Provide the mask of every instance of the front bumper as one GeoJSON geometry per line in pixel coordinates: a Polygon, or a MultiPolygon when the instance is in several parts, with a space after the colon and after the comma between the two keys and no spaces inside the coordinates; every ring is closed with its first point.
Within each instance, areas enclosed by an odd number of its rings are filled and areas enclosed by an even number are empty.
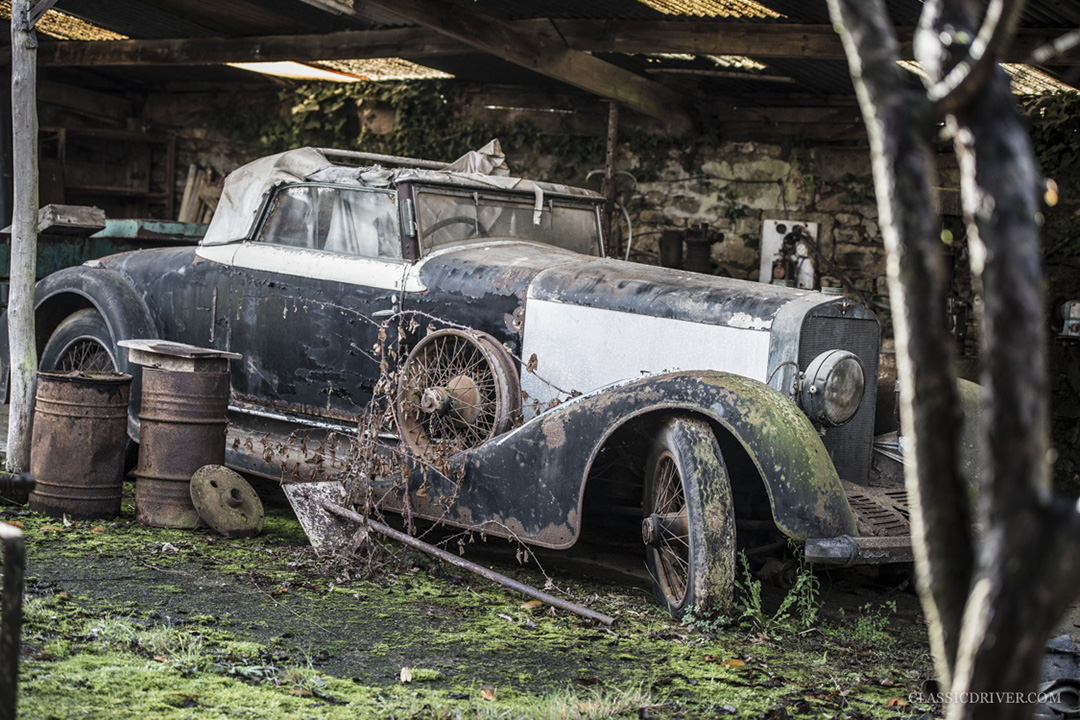
{"type": "Polygon", "coordinates": [[[869,536],[853,537],[849,535],[842,535],[837,537],[827,538],[809,538],[805,544],[805,559],[811,564],[839,567],[868,564],[909,563],[914,561],[911,542],[909,535],[879,537],[869,536]]]}

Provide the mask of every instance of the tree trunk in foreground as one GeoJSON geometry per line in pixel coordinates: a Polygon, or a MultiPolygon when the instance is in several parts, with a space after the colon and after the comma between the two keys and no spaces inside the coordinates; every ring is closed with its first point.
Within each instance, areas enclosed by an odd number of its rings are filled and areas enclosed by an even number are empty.
{"type": "Polygon", "coordinates": [[[910,499],[919,593],[929,622],[931,644],[942,691],[965,701],[948,706],[949,718],[1027,718],[1036,706],[1031,702],[1006,702],[1002,693],[1033,693],[1037,686],[1046,638],[1080,587],[1080,517],[1074,505],[1050,493],[1045,320],[1038,232],[1041,183],[1023,121],[995,57],[1014,32],[1020,2],[993,0],[980,18],[981,3],[965,0],[927,0],[914,47],[927,77],[925,90],[904,81],[898,45],[882,0],[829,0],[830,12],[841,32],[869,136],[896,332],[903,432],[914,438],[914,451],[905,472],[910,499]],[[978,507],[970,508],[969,493],[960,473],[955,429],[959,415],[952,350],[945,319],[946,286],[939,239],[940,219],[934,214],[930,186],[936,176],[930,148],[942,119],[951,135],[962,172],[961,189],[974,277],[981,282],[984,305],[981,356],[987,455],[977,489],[978,507]]]}

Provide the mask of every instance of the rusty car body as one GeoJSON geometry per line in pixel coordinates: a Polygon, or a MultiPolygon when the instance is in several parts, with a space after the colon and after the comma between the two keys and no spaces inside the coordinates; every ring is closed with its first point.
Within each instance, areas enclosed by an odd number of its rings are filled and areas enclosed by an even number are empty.
{"type": "MultiPolygon", "coordinates": [[[[382,490],[381,507],[542,547],[569,548],[587,531],[641,537],[658,600],[674,613],[730,602],[737,548],[783,547],[788,538],[804,544],[809,559],[827,564],[910,559],[901,487],[875,488],[870,483],[880,332],[874,313],[843,297],[631,263],[605,257],[600,226],[603,199],[591,191],[507,176],[483,161],[445,167],[429,164],[393,168],[357,162],[346,153],[305,148],[258,160],[229,175],[219,208],[199,246],[119,254],[52,274],[37,285],[38,348],[45,368],[100,366],[139,374],[116,346],[122,339],[157,338],[243,354],[231,370],[228,465],[288,483],[344,471],[343,459],[326,451],[313,461],[313,448],[331,435],[356,437],[357,421],[382,397],[387,411],[364,430],[411,463],[404,476],[369,469],[367,482],[382,490]],[[441,453],[457,471],[431,472],[433,457],[441,453]]],[[[133,392],[130,435],[138,439],[138,387],[133,392]]]]}

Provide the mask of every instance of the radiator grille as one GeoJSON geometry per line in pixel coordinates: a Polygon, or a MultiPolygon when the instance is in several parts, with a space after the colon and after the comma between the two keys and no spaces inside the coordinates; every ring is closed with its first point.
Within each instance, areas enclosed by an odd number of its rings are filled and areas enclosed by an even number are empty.
{"type": "Polygon", "coordinates": [[[830,349],[843,349],[855,353],[862,363],[866,381],[866,386],[861,406],[852,420],[842,427],[828,429],[824,438],[824,443],[841,478],[859,484],[867,484],[869,479],[876,403],[880,336],[879,326],[875,320],[811,315],[804,320],[799,345],[799,367],[804,370],[815,357],[830,349]]]}

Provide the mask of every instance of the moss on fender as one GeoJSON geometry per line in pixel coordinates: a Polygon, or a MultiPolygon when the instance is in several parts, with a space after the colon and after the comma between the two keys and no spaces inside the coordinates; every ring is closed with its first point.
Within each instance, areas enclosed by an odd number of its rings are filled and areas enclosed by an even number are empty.
{"type": "Polygon", "coordinates": [[[726,373],[693,373],[703,382],[715,388],[714,401],[706,411],[732,433],[749,454],[764,480],[777,526],[787,535],[797,540],[804,540],[809,537],[830,537],[843,534],[857,535],[855,519],[831,459],[816,430],[805,415],[794,403],[772,388],[756,380],[726,373]]]}

